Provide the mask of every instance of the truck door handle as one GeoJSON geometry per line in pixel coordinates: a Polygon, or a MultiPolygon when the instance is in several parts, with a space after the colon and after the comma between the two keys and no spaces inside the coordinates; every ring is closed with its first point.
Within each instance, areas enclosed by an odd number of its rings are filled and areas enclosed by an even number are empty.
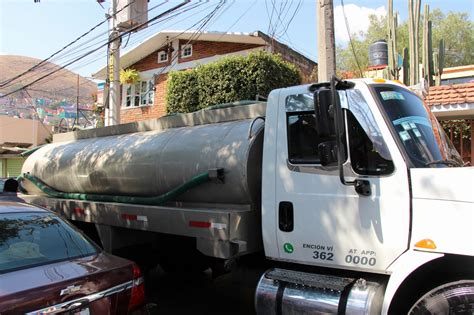
{"type": "Polygon", "coordinates": [[[291,202],[285,201],[281,201],[279,204],[279,229],[284,232],[289,232],[293,231],[294,227],[294,214],[293,205],[291,202]]]}

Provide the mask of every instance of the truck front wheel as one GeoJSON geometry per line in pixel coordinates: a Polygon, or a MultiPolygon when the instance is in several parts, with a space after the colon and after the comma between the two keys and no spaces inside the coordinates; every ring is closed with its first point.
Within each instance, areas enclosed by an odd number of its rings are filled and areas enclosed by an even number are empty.
{"type": "Polygon", "coordinates": [[[474,280],[462,280],[460,281],[452,282],[436,287],[422,296],[411,308],[408,314],[412,315],[439,314],[474,314],[474,280]]]}

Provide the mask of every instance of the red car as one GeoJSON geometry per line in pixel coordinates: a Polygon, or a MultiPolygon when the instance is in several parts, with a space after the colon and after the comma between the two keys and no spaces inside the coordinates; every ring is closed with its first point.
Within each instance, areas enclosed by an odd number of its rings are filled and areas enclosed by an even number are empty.
{"type": "Polygon", "coordinates": [[[130,261],[105,253],[67,222],[50,211],[20,202],[0,201],[0,314],[55,314],[55,313],[88,315],[101,314],[147,314],[143,278],[137,265],[130,261]]]}

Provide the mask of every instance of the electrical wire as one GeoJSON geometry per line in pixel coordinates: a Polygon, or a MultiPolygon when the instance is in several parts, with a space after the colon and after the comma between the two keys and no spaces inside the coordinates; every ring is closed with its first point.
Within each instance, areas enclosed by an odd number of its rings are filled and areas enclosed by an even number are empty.
{"type": "Polygon", "coordinates": [[[251,8],[253,8],[255,4],[256,4],[258,0],[254,0],[249,7],[235,20],[225,31],[218,39],[219,40],[225,35],[229,32],[229,30],[233,27],[249,12],[251,8]]]}
{"type": "MultiPolygon", "coordinates": [[[[37,64],[22,73],[19,74],[13,77],[2,82],[0,82],[0,87],[4,87],[7,84],[13,81],[27,73],[32,71],[51,59],[69,47],[73,45],[77,42],[108,21],[111,17],[106,17],[108,18],[100,22],[94,26],[86,32],[78,37],[68,44],[45,59],[44,59],[37,64]]],[[[123,10],[127,7],[135,2],[135,0],[133,0],[117,12],[118,13],[123,10]]]]}
{"type": "Polygon", "coordinates": [[[181,3],[145,22],[139,24],[107,41],[107,43],[98,47],[68,63],[49,73],[44,75],[20,88],[0,96],[2,98],[18,92],[28,87],[49,76],[84,58],[90,53],[96,52],[96,51],[114,41],[121,38],[126,35],[142,27],[146,24],[150,22],[154,21],[168,14],[190,2],[190,0],[186,0],[181,3]]]}
{"type": "MultiPolygon", "coordinates": [[[[73,68],[68,69],[72,71],[92,63],[107,56],[107,54],[99,51],[90,55],[82,60],[73,68]]],[[[171,14],[171,16],[169,17],[165,17],[161,20],[157,20],[151,24],[156,24],[161,22],[159,21],[165,21],[169,19],[171,19],[177,16],[182,12],[186,12],[193,9],[199,7],[197,6],[203,5],[198,3],[181,10],[177,10],[175,14],[171,14]]],[[[62,71],[57,74],[53,75],[37,84],[41,86],[45,85],[48,82],[57,79],[57,77],[62,75],[62,71]]],[[[160,5],[153,7],[155,8],[159,6],[160,5]]],[[[133,33],[136,34],[138,33],[133,33]]],[[[107,61],[108,63],[108,58],[107,61]]]]}
{"type": "MultiPolygon", "coordinates": [[[[74,69],[77,69],[94,62],[107,56],[104,52],[94,52],[95,56],[100,55],[96,58],[89,56],[82,58],[85,56],[78,55],[78,53],[96,45],[101,43],[108,44],[107,39],[98,42],[90,45],[77,51],[69,52],[65,55],[62,56],[58,59],[63,59],[67,56],[74,56],[69,59],[64,63],[70,63],[68,62],[74,60],[79,56],[82,64],[75,67],[74,69]]],[[[187,7],[178,9],[175,14],[170,14],[170,17],[166,16],[162,19],[150,23],[151,20],[148,21],[150,27],[151,26],[160,23],[162,20],[165,21],[173,18],[184,12],[194,9],[203,4],[202,3],[198,3],[187,7]]],[[[19,82],[20,83],[24,82],[45,73],[51,69],[41,69],[43,70],[38,70],[30,76],[19,82]]],[[[55,76],[51,76],[48,80],[43,80],[41,84],[44,84],[56,78],[55,76]]],[[[152,7],[148,11],[153,10],[165,3],[166,1],[152,7]]],[[[105,33],[103,33],[88,41],[90,42],[94,40],[105,33]]],[[[130,31],[128,34],[132,34],[130,31]]],[[[138,33],[132,33],[137,35],[138,33]]],[[[89,50],[88,54],[91,52],[89,50]]]]}
{"type": "MultiPolygon", "coordinates": [[[[102,40],[87,47],[80,50],[78,48],[83,46],[108,33],[108,31],[103,32],[91,39],[87,41],[82,43],[78,46],[74,47],[74,51],[64,51],[71,46],[76,43],[82,38],[89,34],[95,29],[104,23],[110,20],[111,16],[108,16],[107,19],[99,23],[82,35],[80,36],[60,50],[56,52],[36,65],[27,70],[13,78],[6,81],[10,81],[0,86],[1,87],[9,87],[8,83],[20,77],[30,73],[32,74],[17,83],[21,83],[33,79],[34,77],[38,77],[41,73],[46,73],[50,69],[37,70],[36,69],[41,67],[47,61],[54,63],[58,63],[58,61],[75,54],[76,58],[78,52],[89,48],[94,46],[102,42],[107,42],[107,39],[102,40]],[[34,73],[32,70],[36,70],[34,73]],[[59,53],[63,52],[63,54],[59,53]]],[[[138,18],[168,2],[164,1],[147,10],[147,12],[140,14],[142,15],[137,16],[138,18]]],[[[120,13],[123,10],[135,2],[134,0],[117,11],[116,14],[120,13]]]]}
{"type": "MultiPolygon", "coordinates": [[[[175,39],[179,38],[183,34],[197,25],[202,22],[202,23],[197,30],[193,32],[185,44],[181,45],[181,47],[185,47],[186,46],[193,41],[197,40],[199,38],[206,26],[208,26],[210,21],[214,18],[216,14],[225,3],[226,2],[222,0],[214,9],[213,11],[192,25],[187,29],[181,32],[167,41],[171,42],[175,39]]],[[[164,67],[158,72],[154,74],[154,78],[156,78],[163,74],[166,70],[171,71],[176,64],[174,62],[181,54],[182,49],[180,47],[177,52],[173,55],[171,60],[168,65],[164,67]]],[[[151,90],[151,88],[147,88],[149,89],[142,94],[147,95],[151,90]]],[[[160,50],[163,46],[157,49],[160,50]]]]}
{"type": "Polygon", "coordinates": [[[361,79],[363,76],[363,75],[355,50],[353,43],[352,37],[351,35],[349,26],[346,14],[345,13],[345,8],[343,0],[339,0],[341,1],[342,10],[345,22],[346,29],[348,33],[349,39],[350,44],[352,52],[358,68],[360,75],[361,79]]]}
{"type": "MultiPolygon", "coordinates": [[[[49,132],[50,135],[52,135],[52,133],[44,124],[42,120],[38,119],[38,120],[46,131],[49,132]]],[[[31,103],[29,104],[33,107],[34,113],[34,114],[38,116],[39,119],[39,117],[38,113],[36,107],[37,106],[33,106],[35,105],[31,103]]],[[[32,98],[28,91],[26,89],[24,90],[27,95],[28,95],[30,100],[32,99],[32,98]]]]}

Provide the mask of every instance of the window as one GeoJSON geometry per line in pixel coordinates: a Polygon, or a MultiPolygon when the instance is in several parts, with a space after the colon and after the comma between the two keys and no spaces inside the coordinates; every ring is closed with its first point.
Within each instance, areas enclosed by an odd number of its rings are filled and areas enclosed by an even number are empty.
{"type": "Polygon", "coordinates": [[[65,260],[92,255],[97,253],[97,249],[79,233],[55,215],[47,213],[7,213],[0,216],[0,273],[65,260]]]}
{"type": "Polygon", "coordinates": [[[346,103],[349,110],[345,110],[346,114],[349,142],[349,149],[352,167],[355,173],[362,175],[385,175],[394,172],[394,166],[391,155],[386,144],[383,136],[377,124],[374,116],[362,93],[358,90],[346,90],[341,99],[346,103]]]}
{"type": "Polygon", "coordinates": [[[432,165],[439,167],[446,167],[447,165],[439,164],[435,161],[444,160],[456,161],[458,165],[462,165],[462,160],[460,156],[453,147],[449,140],[445,137],[444,132],[437,120],[431,112],[426,110],[426,106],[420,98],[413,93],[402,88],[393,86],[379,86],[375,85],[373,89],[381,107],[390,120],[391,124],[389,125],[396,134],[398,139],[414,167],[433,167],[432,165]]]}
{"type": "Polygon", "coordinates": [[[139,81],[132,85],[128,84],[124,85],[124,101],[123,106],[127,108],[142,106],[146,106],[153,105],[154,101],[154,79],[150,80],[144,81],[139,81]]]}
{"type": "Polygon", "coordinates": [[[186,58],[192,56],[192,45],[188,44],[189,45],[183,45],[181,48],[181,56],[182,58],[186,58]]]}
{"type": "Polygon", "coordinates": [[[319,138],[317,132],[316,132],[314,111],[309,112],[305,112],[291,113],[287,113],[288,146],[288,153],[289,161],[294,164],[310,164],[319,163],[319,155],[318,150],[319,138]]]}
{"type": "Polygon", "coordinates": [[[320,161],[319,157],[318,146],[321,141],[318,135],[316,127],[316,122],[314,110],[313,96],[310,92],[306,94],[291,95],[287,98],[285,106],[287,114],[287,119],[288,155],[289,162],[295,164],[318,164],[320,161]]]}
{"type": "Polygon", "coordinates": [[[160,63],[167,62],[168,60],[168,53],[165,51],[162,51],[158,52],[158,63],[160,63]]]}
{"type": "Polygon", "coordinates": [[[352,168],[357,174],[364,175],[383,175],[392,173],[394,169],[394,165],[390,158],[384,159],[380,154],[355,117],[350,111],[347,111],[347,125],[349,133],[349,148],[352,168]]]}

